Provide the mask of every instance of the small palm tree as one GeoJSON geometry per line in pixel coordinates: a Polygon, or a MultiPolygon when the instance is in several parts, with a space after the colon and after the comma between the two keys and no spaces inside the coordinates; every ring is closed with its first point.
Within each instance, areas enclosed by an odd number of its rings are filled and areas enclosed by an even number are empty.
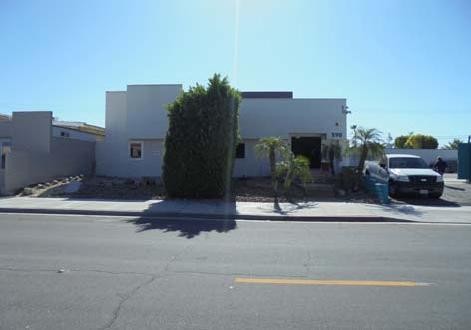
{"type": "Polygon", "coordinates": [[[268,157],[270,168],[271,177],[272,185],[274,191],[275,197],[275,203],[278,197],[277,184],[276,165],[276,161],[277,155],[280,155],[284,153],[288,150],[286,143],[279,137],[266,137],[260,139],[258,144],[255,145],[255,151],[259,157],[268,157]]]}
{"type": "Polygon", "coordinates": [[[353,143],[352,151],[360,154],[360,158],[359,163],[357,168],[360,172],[363,170],[365,162],[369,155],[374,156],[379,156],[384,153],[384,146],[382,143],[381,132],[376,129],[372,128],[369,129],[365,128],[359,127],[354,129],[354,135],[352,138],[352,145],[353,143]]]}
{"type": "Polygon", "coordinates": [[[290,151],[284,152],[284,159],[276,164],[276,168],[277,176],[278,180],[283,183],[283,188],[286,196],[290,199],[289,192],[293,182],[300,182],[303,186],[302,188],[305,193],[305,186],[306,182],[312,179],[309,165],[310,163],[308,158],[301,155],[296,156],[290,151]]]}

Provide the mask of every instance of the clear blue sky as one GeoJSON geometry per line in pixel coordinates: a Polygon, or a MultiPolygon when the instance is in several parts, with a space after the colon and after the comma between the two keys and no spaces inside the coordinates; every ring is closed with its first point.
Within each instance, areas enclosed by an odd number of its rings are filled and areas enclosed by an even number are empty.
{"type": "Polygon", "coordinates": [[[79,120],[104,126],[104,102],[106,90],[124,90],[127,84],[150,83],[183,83],[185,88],[198,82],[204,83],[215,72],[224,73],[239,90],[293,90],[295,97],[345,97],[352,112],[348,123],[379,129],[394,136],[412,131],[439,136],[442,143],[454,137],[464,138],[471,133],[471,0],[385,0],[381,1],[257,0],[231,0],[128,1],[112,0],[39,1],[0,0],[0,112],[7,113],[16,110],[51,110],[62,120],[79,120]]]}

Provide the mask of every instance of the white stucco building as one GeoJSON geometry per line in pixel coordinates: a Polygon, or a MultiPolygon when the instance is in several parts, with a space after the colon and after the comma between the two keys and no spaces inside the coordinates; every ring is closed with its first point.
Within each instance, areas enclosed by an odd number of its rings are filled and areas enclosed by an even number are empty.
{"type": "MultiPolygon", "coordinates": [[[[254,147],[260,138],[270,136],[278,136],[286,140],[295,154],[303,154],[310,158],[312,168],[319,168],[321,160],[321,145],[332,140],[346,141],[346,118],[347,114],[346,99],[301,99],[293,98],[292,92],[243,92],[240,110],[240,134],[243,142],[238,148],[237,157],[234,172],[234,176],[264,176],[269,174],[267,161],[256,157],[254,147]]],[[[168,126],[166,106],[175,100],[182,91],[182,85],[128,85],[126,91],[106,92],[106,118],[105,127],[106,135],[104,141],[97,142],[96,155],[97,175],[138,178],[143,177],[160,177],[164,150],[164,141],[168,126]]]]}

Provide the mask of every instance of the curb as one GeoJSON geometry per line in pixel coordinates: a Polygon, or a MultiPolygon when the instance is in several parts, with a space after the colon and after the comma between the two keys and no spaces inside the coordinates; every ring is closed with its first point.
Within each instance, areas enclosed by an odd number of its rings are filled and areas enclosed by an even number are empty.
{"type": "Polygon", "coordinates": [[[159,213],[153,212],[113,211],[88,210],[66,209],[51,209],[29,208],[0,208],[0,213],[34,214],[73,215],[108,216],[123,216],[149,218],[182,219],[213,220],[247,220],[270,221],[286,221],[309,222],[327,222],[331,221],[342,222],[384,222],[407,223],[414,223],[418,221],[401,219],[391,217],[375,216],[300,216],[278,215],[265,215],[243,214],[213,214],[191,213],[169,213],[163,212],[159,213]]]}

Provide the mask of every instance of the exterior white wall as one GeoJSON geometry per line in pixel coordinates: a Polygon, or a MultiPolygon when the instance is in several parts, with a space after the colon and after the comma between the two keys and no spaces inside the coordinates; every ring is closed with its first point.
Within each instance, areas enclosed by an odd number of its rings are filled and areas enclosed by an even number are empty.
{"type": "Polygon", "coordinates": [[[85,141],[94,142],[97,140],[97,135],[76,130],[57,126],[52,126],[52,136],[60,138],[73,139],[85,141]],[[67,132],[69,135],[69,137],[65,137],[61,136],[61,132],[67,132]]]}
{"type": "Polygon", "coordinates": [[[437,157],[442,157],[446,161],[458,161],[458,150],[430,149],[404,149],[392,148],[388,148],[384,150],[386,154],[406,154],[415,155],[419,156],[425,160],[428,165],[432,164],[436,161],[437,157]]]}
{"type": "Polygon", "coordinates": [[[182,85],[129,85],[127,91],[127,135],[129,139],[161,139],[165,138],[168,128],[168,120],[166,106],[175,100],[182,91],[182,85]]]}
{"type": "Polygon", "coordinates": [[[103,142],[97,142],[96,147],[96,174],[98,175],[127,177],[128,175],[126,164],[128,158],[127,141],[127,121],[126,92],[106,92],[106,99],[105,138],[103,142]]]}
{"type": "Polygon", "coordinates": [[[255,152],[255,146],[259,141],[256,139],[251,139],[249,140],[244,140],[241,142],[245,143],[245,158],[235,160],[233,176],[236,177],[245,177],[262,176],[266,176],[270,174],[269,161],[264,157],[258,157],[255,152]]]}
{"type": "Polygon", "coordinates": [[[333,133],[342,133],[342,138],[346,138],[346,116],[342,110],[346,103],[346,99],[245,99],[241,102],[240,113],[240,133],[242,137],[248,139],[259,138],[269,136],[278,136],[283,138],[287,138],[291,135],[311,133],[326,134],[326,138],[331,138],[333,133]]]}
{"type": "MultiPolygon", "coordinates": [[[[154,112],[154,117],[162,119],[168,117],[165,108],[165,104],[156,112],[156,106],[147,98],[148,102],[146,108],[141,101],[137,102],[138,106],[131,105],[135,114],[140,109],[144,116],[134,115],[138,118],[132,118],[131,122],[138,126],[131,129],[128,124],[130,119],[127,109],[129,94],[125,92],[108,92],[106,95],[106,132],[105,141],[96,143],[96,175],[138,178],[143,176],[156,177],[160,177],[162,165],[164,141],[163,138],[142,138],[153,134],[158,136],[162,134],[165,138],[167,128],[165,127],[165,132],[151,132],[155,124],[155,118],[152,119],[153,123],[148,124],[147,118],[154,112]],[[142,159],[130,159],[129,143],[132,141],[143,142],[143,155],[142,159]],[[141,127],[143,134],[139,133],[141,127]],[[139,123],[135,120],[142,119],[139,123]]],[[[138,95],[149,93],[145,86],[128,86],[135,91],[134,99],[138,95]]],[[[157,104],[161,104],[162,101],[169,103],[165,97],[157,97],[157,104]]],[[[177,88],[173,86],[169,88],[175,97],[177,96],[177,88]]],[[[164,85],[165,90],[170,86],[164,85]]],[[[151,86],[154,90],[157,86],[151,86]]],[[[162,122],[158,125],[162,126],[162,122]]]]}
{"type": "Polygon", "coordinates": [[[149,176],[152,177],[161,177],[162,162],[163,158],[164,140],[160,139],[161,140],[138,140],[143,143],[142,154],[142,159],[131,159],[129,156],[129,147],[127,148],[128,152],[128,158],[126,162],[126,165],[128,176],[137,177],[149,176]]]}

